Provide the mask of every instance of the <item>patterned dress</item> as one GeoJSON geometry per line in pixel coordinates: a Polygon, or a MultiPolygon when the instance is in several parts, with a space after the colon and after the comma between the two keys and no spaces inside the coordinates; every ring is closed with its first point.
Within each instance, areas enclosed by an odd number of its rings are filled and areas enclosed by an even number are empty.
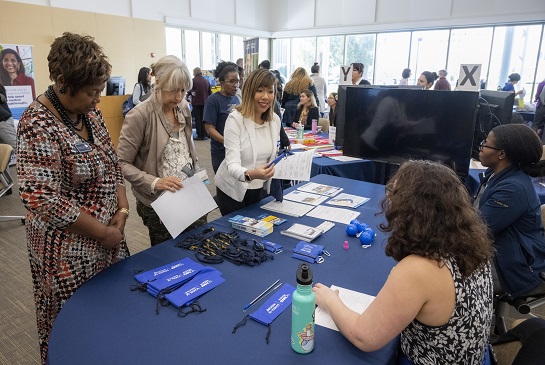
{"type": "Polygon", "coordinates": [[[449,320],[445,325],[436,327],[426,325],[416,320],[404,329],[401,335],[401,346],[404,354],[415,364],[447,364],[482,365],[492,318],[492,279],[490,263],[475,272],[468,278],[463,278],[456,263],[452,260],[443,260],[453,277],[456,297],[455,308],[449,320]]]}
{"type": "Polygon", "coordinates": [[[53,113],[36,100],[22,115],[18,126],[17,167],[21,198],[27,209],[26,223],[27,241],[37,314],[37,322],[42,361],[46,359],[48,341],[53,322],[64,304],[80,286],[103,269],[128,256],[129,252],[125,242],[112,249],[103,248],[96,240],[66,231],[67,227],[76,221],[81,210],[107,225],[118,209],[117,186],[124,183],[122,174],[112,142],[99,111],[89,113],[94,143],[89,143],[92,149],[88,152],[78,152],[76,146],[85,141],[55,117],[53,113]]]}

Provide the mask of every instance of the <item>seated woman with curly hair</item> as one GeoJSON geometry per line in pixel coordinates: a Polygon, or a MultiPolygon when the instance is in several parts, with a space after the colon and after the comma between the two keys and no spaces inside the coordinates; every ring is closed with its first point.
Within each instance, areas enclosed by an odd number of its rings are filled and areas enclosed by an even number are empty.
{"type": "Polygon", "coordinates": [[[472,207],[466,189],[452,170],[442,165],[423,161],[409,161],[402,165],[386,187],[387,195],[382,205],[387,222],[380,225],[381,230],[389,233],[385,253],[398,261],[376,298],[361,315],[349,309],[338,297],[338,293],[318,282],[313,289],[316,295],[316,304],[328,311],[341,333],[351,342],[363,351],[376,351],[401,334],[402,359],[405,364],[483,364],[492,316],[492,279],[490,261],[493,252],[491,240],[488,236],[486,226],[472,207]]]}

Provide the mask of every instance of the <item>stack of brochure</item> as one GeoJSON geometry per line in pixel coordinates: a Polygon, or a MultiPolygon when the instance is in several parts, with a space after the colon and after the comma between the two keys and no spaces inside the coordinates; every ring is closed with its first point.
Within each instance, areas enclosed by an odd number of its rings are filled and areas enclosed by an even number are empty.
{"type": "Polygon", "coordinates": [[[272,223],[257,219],[240,215],[235,216],[228,220],[232,223],[232,227],[238,230],[240,230],[262,237],[266,236],[273,232],[273,225],[272,223]]]}
{"type": "Polygon", "coordinates": [[[281,234],[284,235],[308,242],[312,241],[323,233],[323,230],[316,228],[296,223],[286,230],[281,231],[281,234]]]}

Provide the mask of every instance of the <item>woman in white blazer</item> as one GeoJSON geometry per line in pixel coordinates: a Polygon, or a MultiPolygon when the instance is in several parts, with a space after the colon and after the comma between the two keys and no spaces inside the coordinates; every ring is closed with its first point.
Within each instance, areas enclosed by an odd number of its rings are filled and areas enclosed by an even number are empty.
{"type": "Polygon", "coordinates": [[[276,76],[266,69],[259,69],[252,72],[245,81],[242,98],[242,103],[233,110],[227,119],[224,132],[225,158],[221,164],[215,176],[218,205],[223,216],[260,200],[269,195],[271,179],[274,173],[274,166],[268,166],[270,162],[274,160],[278,149],[281,124],[279,117],[273,111],[274,107],[276,86],[276,76]]]}

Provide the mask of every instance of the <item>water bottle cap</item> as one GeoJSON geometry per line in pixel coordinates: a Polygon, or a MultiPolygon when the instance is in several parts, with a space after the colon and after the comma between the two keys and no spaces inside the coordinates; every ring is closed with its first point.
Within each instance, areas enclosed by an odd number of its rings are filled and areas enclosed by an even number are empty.
{"type": "Polygon", "coordinates": [[[313,279],[312,271],[311,270],[309,265],[304,263],[300,263],[297,272],[297,283],[300,285],[312,285],[313,279]]]}

